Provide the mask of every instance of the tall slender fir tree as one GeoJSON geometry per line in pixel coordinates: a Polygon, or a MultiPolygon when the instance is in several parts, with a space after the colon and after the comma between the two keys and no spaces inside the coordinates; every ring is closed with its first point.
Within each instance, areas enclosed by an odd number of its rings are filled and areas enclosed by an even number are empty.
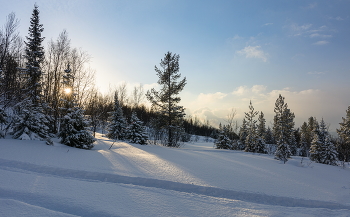
{"type": "Polygon", "coordinates": [[[276,101],[275,106],[274,112],[275,110],[274,125],[273,129],[274,131],[274,136],[277,143],[277,148],[275,154],[275,159],[283,161],[285,163],[287,162],[291,155],[289,144],[291,143],[291,134],[293,133],[294,121],[294,114],[290,112],[290,109],[288,109],[288,105],[284,102],[284,98],[280,94],[279,97],[276,101]]]}
{"type": "Polygon", "coordinates": [[[15,107],[16,116],[14,118],[13,128],[14,134],[13,138],[27,140],[43,140],[49,138],[48,129],[48,120],[42,108],[42,97],[41,92],[42,76],[41,65],[44,60],[44,50],[41,44],[44,39],[41,35],[44,26],[40,23],[38,6],[35,4],[30,23],[29,32],[29,36],[26,37],[27,41],[25,43],[26,47],[25,50],[26,68],[22,69],[25,76],[26,81],[23,92],[25,96],[24,100],[18,103],[15,107]]]}

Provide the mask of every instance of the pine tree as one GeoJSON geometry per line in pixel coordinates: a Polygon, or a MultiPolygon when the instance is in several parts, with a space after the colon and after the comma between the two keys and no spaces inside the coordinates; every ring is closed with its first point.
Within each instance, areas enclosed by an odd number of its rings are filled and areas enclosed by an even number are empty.
{"type": "Polygon", "coordinates": [[[65,75],[63,77],[63,83],[65,87],[65,93],[62,99],[64,105],[61,109],[63,116],[61,125],[61,129],[59,133],[59,137],[61,138],[61,143],[69,146],[84,149],[91,149],[95,146],[93,144],[96,140],[87,129],[88,124],[84,117],[83,110],[76,105],[75,94],[74,95],[73,84],[74,77],[71,72],[69,65],[65,71],[65,75]]]}
{"type": "Polygon", "coordinates": [[[170,52],[166,52],[164,59],[162,59],[160,65],[162,69],[159,69],[156,65],[155,70],[159,78],[158,84],[162,86],[161,90],[157,91],[154,89],[148,91],[146,95],[148,99],[152,104],[152,106],[159,114],[161,118],[161,122],[162,128],[166,131],[167,137],[164,145],[171,147],[179,147],[180,143],[181,135],[183,131],[183,118],[185,115],[183,107],[178,105],[181,99],[181,98],[177,96],[183,89],[186,84],[186,77],[180,81],[176,81],[182,76],[179,72],[179,55],[173,54],[170,52]]]}
{"type": "Polygon", "coordinates": [[[344,162],[349,162],[350,160],[350,106],[349,106],[346,112],[346,118],[342,117],[342,123],[340,123],[340,127],[341,128],[337,129],[337,132],[341,141],[338,147],[339,153],[341,155],[339,158],[343,159],[344,162]]]}
{"type": "Polygon", "coordinates": [[[126,137],[126,122],[125,118],[123,114],[122,108],[121,108],[117,93],[115,93],[114,98],[114,106],[113,111],[109,119],[109,124],[107,127],[108,130],[107,137],[111,139],[118,140],[124,140],[126,137]]]}
{"type": "Polygon", "coordinates": [[[26,77],[25,92],[26,98],[14,107],[16,114],[14,118],[13,128],[14,134],[13,138],[25,140],[43,140],[49,138],[48,129],[48,121],[43,111],[41,99],[42,98],[41,91],[42,74],[41,65],[44,59],[44,51],[41,44],[44,39],[41,35],[43,29],[42,24],[39,24],[39,13],[38,6],[35,4],[31,19],[29,31],[29,36],[26,37],[27,41],[25,50],[26,68],[22,69],[26,77]]]}
{"type": "Polygon", "coordinates": [[[284,98],[280,94],[279,97],[276,101],[275,106],[274,112],[275,110],[274,125],[273,129],[274,131],[274,136],[276,140],[277,144],[277,148],[275,154],[275,158],[284,162],[285,163],[287,162],[291,155],[290,148],[289,146],[291,142],[291,135],[293,131],[294,121],[294,114],[289,111],[287,103],[284,103],[284,98]]]}
{"type": "Polygon", "coordinates": [[[127,131],[128,139],[129,139],[131,143],[141,144],[142,145],[146,145],[147,143],[148,138],[146,134],[146,130],[144,126],[143,125],[142,121],[139,120],[135,112],[133,112],[131,118],[130,122],[131,122],[128,128],[128,133],[127,131]]]}
{"type": "Polygon", "coordinates": [[[216,149],[231,149],[231,146],[232,142],[229,138],[228,133],[229,135],[229,130],[225,125],[221,128],[220,126],[220,129],[219,133],[218,138],[215,142],[216,149]]]}

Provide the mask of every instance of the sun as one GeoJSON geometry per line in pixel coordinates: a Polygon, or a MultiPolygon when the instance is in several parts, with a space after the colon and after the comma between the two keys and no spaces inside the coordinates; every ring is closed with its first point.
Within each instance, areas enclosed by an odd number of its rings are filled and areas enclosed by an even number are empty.
{"type": "Polygon", "coordinates": [[[64,90],[65,94],[70,94],[72,92],[71,88],[65,88],[64,90]]]}

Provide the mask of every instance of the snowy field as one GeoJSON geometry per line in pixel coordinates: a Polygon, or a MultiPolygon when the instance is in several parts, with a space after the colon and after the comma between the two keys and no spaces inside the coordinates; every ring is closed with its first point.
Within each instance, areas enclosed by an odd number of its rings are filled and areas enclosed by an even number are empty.
{"type": "Polygon", "coordinates": [[[98,139],[93,150],[82,150],[60,145],[56,139],[54,146],[48,146],[42,141],[24,141],[9,139],[0,139],[0,216],[153,216],[350,216],[350,170],[349,165],[345,168],[313,163],[300,157],[294,157],[285,164],[273,159],[273,156],[233,151],[213,149],[213,144],[200,141],[196,143],[187,143],[184,147],[177,149],[151,145],[144,146],[117,141],[109,151],[112,142],[98,134],[98,139]]]}

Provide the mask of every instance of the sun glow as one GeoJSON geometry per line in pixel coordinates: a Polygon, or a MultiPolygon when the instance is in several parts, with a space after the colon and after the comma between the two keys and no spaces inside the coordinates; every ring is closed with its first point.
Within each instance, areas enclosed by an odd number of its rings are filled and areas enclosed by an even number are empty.
{"type": "Polygon", "coordinates": [[[70,94],[72,92],[71,88],[65,88],[64,90],[65,94],[70,94]]]}

